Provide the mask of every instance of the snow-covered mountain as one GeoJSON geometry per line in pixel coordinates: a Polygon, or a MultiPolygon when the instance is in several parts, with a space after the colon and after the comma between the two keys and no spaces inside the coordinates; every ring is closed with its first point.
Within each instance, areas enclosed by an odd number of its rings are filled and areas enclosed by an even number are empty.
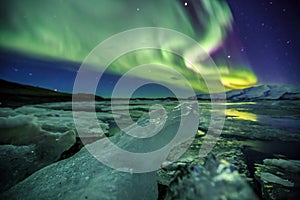
{"type": "MultiPolygon", "coordinates": [[[[261,86],[257,86],[241,90],[233,90],[226,92],[226,94],[227,100],[240,101],[251,100],[249,101],[262,100],[300,100],[300,86],[282,85],[259,85],[261,86]]],[[[210,98],[210,94],[198,94],[196,99],[203,100],[209,100],[210,98]]],[[[218,98],[218,94],[216,94],[215,98],[218,98]]]]}

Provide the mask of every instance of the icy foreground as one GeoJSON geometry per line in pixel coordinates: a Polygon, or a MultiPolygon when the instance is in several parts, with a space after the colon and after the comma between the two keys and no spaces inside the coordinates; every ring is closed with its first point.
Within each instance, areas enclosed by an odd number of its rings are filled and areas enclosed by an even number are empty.
{"type": "MultiPolygon", "coordinates": [[[[199,150],[205,138],[210,137],[206,132],[210,123],[211,109],[210,102],[199,102],[199,127],[195,129],[195,137],[191,144],[183,143],[174,147],[157,172],[137,174],[117,171],[102,164],[87,151],[87,147],[92,147],[103,140],[106,135],[120,147],[130,151],[143,152],[152,151],[165,145],[168,140],[174,136],[174,130],[181,114],[178,110],[178,101],[142,101],[136,100],[131,102],[130,109],[130,116],[141,125],[147,125],[149,118],[147,111],[153,104],[160,104],[164,106],[173,120],[169,121],[163,131],[165,137],[150,140],[146,143],[132,139],[118,129],[114,123],[116,118],[120,120],[124,126],[129,126],[129,132],[136,132],[135,126],[131,126],[131,122],[125,115],[126,106],[120,100],[116,106],[116,114],[113,118],[109,102],[96,102],[96,109],[99,126],[94,128],[89,122],[87,113],[92,111],[90,103],[83,103],[84,107],[78,111],[83,119],[79,127],[83,134],[81,138],[87,146],[83,148],[74,125],[71,102],[42,104],[25,106],[14,109],[6,108],[0,108],[1,150],[0,156],[1,162],[1,188],[4,192],[1,197],[8,199],[86,199],[156,199],[158,195],[162,199],[176,196],[176,191],[186,195],[185,197],[202,195],[202,199],[211,199],[213,194],[217,200],[219,196],[242,195],[253,194],[252,189],[261,197],[268,199],[279,199],[288,192],[292,200],[299,188],[299,158],[300,122],[300,101],[273,101],[230,103],[226,104],[226,120],[221,135],[211,152],[216,158],[207,161],[199,156],[199,150]],[[215,191],[212,183],[221,184],[218,188],[218,193],[209,193],[209,189],[215,191]],[[188,147],[187,151],[177,159],[177,153],[180,149],[188,147]],[[178,184],[183,182],[191,186],[187,187],[178,184]],[[204,187],[208,193],[202,192],[204,187]],[[252,190],[248,187],[250,183],[252,190]],[[171,163],[176,157],[175,162],[171,163]]],[[[110,155],[111,151],[107,147],[103,154],[110,155]]],[[[150,165],[151,160],[147,160],[143,165],[150,165]]]]}
{"type": "Polygon", "coordinates": [[[142,174],[132,174],[124,172],[120,172],[110,168],[102,164],[96,159],[83,147],[82,150],[70,158],[50,165],[38,171],[6,192],[3,197],[7,199],[129,199],[156,199],[158,194],[155,176],[155,172],[142,174]]]}
{"type": "Polygon", "coordinates": [[[238,199],[249,200],[256,200],[257,198],[253,191],[246,182],[239,174],[236,168],[225,160],[216,160],[211,154],[206,158],[204,166],[200,166],[196,165],[192,167],[191,166],[179,168],[178,172],[172,181],[170,185],[169,190],[166,196],[166,200],[179,199],[197,199],[218,200],[221,198],[225,199],[240,200],[238,199]]]}

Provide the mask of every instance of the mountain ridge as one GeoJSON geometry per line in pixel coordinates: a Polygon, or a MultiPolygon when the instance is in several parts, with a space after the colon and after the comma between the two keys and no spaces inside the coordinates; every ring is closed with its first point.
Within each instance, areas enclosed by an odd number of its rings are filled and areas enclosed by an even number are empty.
{"type": "MultiPolygon", "coordinates": [[[[58,92],[43,88],[16,83],[0,79],[1,90],[0,91],[0,107],[19,107],[24,105],[46,103],[57,102],[72,101],[72,94],[68,93],[58,92]]],[[[227,101],[248,101],[271,100],[300,100],[300,86],[290,85],[268,84],[264,85],[260,85],[244,89],[238,90],[232,90],[225,93],[227,101]]],[[[104,98],[100,96],[95,96],[92,94],[76,94],[76,101],[90,101],[95,99],[95,101],[104,101],[111,100],[108,98],[104,98]]],[[[172,97],[166,97],[164,98],[132,98],[130,99],[143,100],[161,100],[165,101],[176,100],[176,98],[172,97]]],[[[199,94],[195,97],[191,97],[188,99],[207,100],[211,100],[210,94],[199,94]]],[[[217,94],[213,94],[215,100],[224,100],[224,95],[217,94]]],[[[123,98],[113,99],[116,100],[124,100],[123,98]]]]}
{"type": "MultiPolygon", "coordinates": [[[[55,102],[59,102],[72,101],[72,94],[70,93],[58,92],[43,88],[27,85],[25,85],[0,79],[0,84],[1,88],[0,93],[0,107],[19,107],[24,105],[35,104],[55,102]]],[[[90,94],[76,94],[76,100],[81,101],[89,100],[93,98],[97,101],[106,100],[102,97],[98,96],[94,96],[90,94]]]]}
{"type": "MultiPolygon", "coordinates": [[[[266,84],[264,85],[260,85],[244,89],[238,90],[232,90],[225,93],[226,95],[226,100],[233,101],[244,101],[271,100],[300,100],[300,86],[288,85],[270,84],[266,84]]],[[[199,94],[196,96],[198,100],[211,100],[210,94],[199,94]]],[[[224,95],[216,94],[214,94],[214,98],[217,99],[223,99],[224,95]]]]}

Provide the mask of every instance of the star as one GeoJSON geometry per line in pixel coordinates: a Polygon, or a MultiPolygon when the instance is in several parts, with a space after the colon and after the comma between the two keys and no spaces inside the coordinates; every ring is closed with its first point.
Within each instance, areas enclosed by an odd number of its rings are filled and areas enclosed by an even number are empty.
{"type": "Polygon", "coordinates": [[[187,6],[189,4],[186,2],[185,1],[184,6],[187,6]]]}
{"type": "Polygon", "coordinates": [[[136,8],[137,11],[140,11],[140,8],[136,8]]]}
{"type": "Polygon", "coordinates": [[[30,76],[34,75],[30,72],[27,74],[30,76]]]}

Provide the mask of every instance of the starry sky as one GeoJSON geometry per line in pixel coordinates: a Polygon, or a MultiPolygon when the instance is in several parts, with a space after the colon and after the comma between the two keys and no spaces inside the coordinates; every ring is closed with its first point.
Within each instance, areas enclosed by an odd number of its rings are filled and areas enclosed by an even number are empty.
{"type": "MultiPolygon", "coordinates": [[[[231,11],[230,15],[225,4],[215,5],[215,9],[222,8],[220,11],[206,10],[206,15],[201,15],[204,11],[198,7],[197,1],[181,0],[177,2],[179,6],[179,12],[175,12],[178,7],[173,7],[168,4],[161,3],[161,10],[166,12],[165,16],[161,16],[161,22],[155,25],[159,26],[162,22],[163,27],[176,29],[200,41],[220,68],[226,64],[226,70],[230,72],[230,76],[224,75],[222,82],[227,83],[227,80],[251,78],[248,82],[250,87],[254,82],[252,77],[256,76],[259,84],[273,83],[280,84],[299,84],[300,60],[298,55],[300,34],[299,25],[300,13],[298,8],[297,1],[237,0],[226,0],[231,11]],[[202,28],[209,31],[202,37],[198,37],[189,32],[191,26],[193,31],[202,28]],[[215,17],[218,13],[222,16],[231,16],[224,24],[219,18],[215,17]],[[210,19],[211,24],[206,24],[199,20],[199,16],[204,17],[206,21],[210,19]],[[213,40],[219,36],[211,34],[221,29],[219,40],[213,40]],[[184,16],[182,22],[175,19],[179,14],[184,16]],[[180,23],[184,23],[184,29],[182,27],[180,23]]],[[[30,40],[24,37],[29,33],[22,30],[30,26],[29,17],[37,18],[38,13],[56,18],[65,15],[72,16],[75,8],[62,9],[61,15],[56,13],[43,11],[32,14],[25,13],[26,9],[18,8],[22,14],[8,14],[14,10],[10,3],[1,5],[0,35],[0,78],[11,81],[46,88],[57,91],[72,92],[74,80],[81,61],[92,48],[85,43],[85,52],[69,52],[72,48],[83,44],[78,44],[74,35],[67,37],[56,32],[51,35],[55,40],[65,40],[61,45],[73,47],[61,52],[42,46],[36,42],[36,33],[30,36],[30,40]],[[5,29],[23,33],[22,37],[6,37],[10,33],[5,29]],[[12,24],[12,18],[20,15],[23,19],[17,24],[12,24]]],[[[126,16],[129,7],[131,17],[138,18],[137,22],[129,22],[119,25],[122,29],[109,32],[102,33],[102,40],[119,31],[137,27],[149,26],[148,21],[154,22],[155,7],[143,1],[130,1],[122,15],[126,16]],[[134,27],[131,23],[136,23],[134,27]]],[[[161,86],[153,85],[143,87],[136,95],[143,97],[155,97],[172,96],[172,92],[161,86]]],[[[105,83],[105,90],[97,91],[100,96],[109,97],[114,84],[120,77],[120,72],[112,71],[104,74],[100,81],[105,83]]],[[[115,3],[109,7],[112,16],[116,11],[121,12],[124,5],[115,3]]],[[[37,30],[42,32],[51,30],[51,26],[37,30]]],[[[106,19],[107,12],[103,12],[108,8],[102,8],[102,17],[106,19]]],[[[146,77],[141,76],[132,78],[133,81],[146,77]]],[[[157,54],[147,54],[149,58],[157,54]]],[[[76,19],[68,22],[69,23],[76,23],[76,19]]],[[[109,26],[114,28],[114,22],[109,26]]],[[[30,12],[35,13],[33,7],[30,12]]],[[[87,25],[81,29],[88,29],[87,25]]],[[[191,74],[186,75],[192,79],[191,74]]],[[[76,14],[81,12],[76,9],[76,14]]],[[[93,34],[88,37],[94,38],[93,34]]],[[[117,25],[119,20],[115,19],[117,25]]]]}
{"type": "Polygon", "coordinates": [[[236,0],[228,0],[235,20],[235,29],[241,40],[242,44],[240,47],[240,51],[246,54],[254,72],[258,75],[260,83],[299,84],[300,82],[299,76],[300,74],[300,60],[299,56],[300,46],[300,21],[299,2],[294,0],[288,1],[284,1],[278,0],[274,1],[258,0],[253,1],[249,0],[238,1],[236,0]]]}

